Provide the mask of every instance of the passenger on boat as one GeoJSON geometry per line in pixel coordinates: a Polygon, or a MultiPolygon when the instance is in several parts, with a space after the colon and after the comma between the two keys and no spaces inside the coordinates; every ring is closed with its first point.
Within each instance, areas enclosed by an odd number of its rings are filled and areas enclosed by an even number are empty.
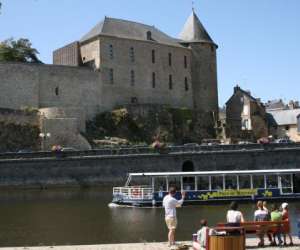
{"type": "Polygon", "coordinates": [[[193,241],[193,249],[196,250],[205,250],[206,248],[206,244],[207,240],[206,240],[209,229],[209,227],[207,227],[207,221],[204,219],[203,218],[200,222],[201,229],[197,232],[197,241],[193,241]]]}
{"type": "MultiPolygon", "coordinates": [[[[282,220],[285,220],[289,221],[289,220],[288,203],[284,203],[281,205],[282,211],[282,220]]],[[[288,223],[287,228],[288,226],[287,231],[287,232],[290,242],[291,247],[293,245],[293,241],[290,233],[290,226],[288,223]]],[[[283,234],[283,237],[284,245],[287,245],[286,240],[286,234],[283,234]]]]}
{"type": "Polygon", "coordinates": [[[227,220],[227,225],[230,226],[240,226],[238,225],[242,222],[244,222],[244,218],[242,212],[238,211],[238,206],[237,202],[233,201],[230,205],[230,209],[228,210],[226,218],[227,220]]]}
{"type": "MultiPolygon", "coordinates": [[[[257,209],[254,214],[254,220],[257,221],[267,221],[268,219],[268,213],[263,207],[263,203],[262,201],[258,201],[257,204],[257,209]]],[[[264,246],[264,236],[267,231],[267,228],[265,228],[261,227],[257,232],[257,236],[259,237],[259,241],[258,246],[260,247],[264,246]]],[[[272,244],[272,239],[271,242],[272,244]]]]}
{"type": "Polygon", "coordinates": [[[169,189],[169,194],[164,197],[163,202],[163,206],[165,209],[165,221],[167,226],[169,230],[168,236],[168,240],[169,246],[175,245],[175,231],[177,227],[177,223],[176,208],[182,205],[184,201],[185,196],[185,192],[181,192],[182,198],[181,200],[177,200],[175,197],[176,193],[176,188],[172,186],[169,189]]]}
{"type": "MultiPolygon", "coordinates": [[[[282,215],[278,208],[278,205],[274,204],[272,205],[271,220],[272,221],[281,221],[282,219],[282,215]]],[[[278,240],[278,245],[282,245],[283,243],[282,239],[281,238],[281,229],[279,225],[277,230],[273,235],[274,241],[274,245],[276,245],[276,237],[278,240]]]]}

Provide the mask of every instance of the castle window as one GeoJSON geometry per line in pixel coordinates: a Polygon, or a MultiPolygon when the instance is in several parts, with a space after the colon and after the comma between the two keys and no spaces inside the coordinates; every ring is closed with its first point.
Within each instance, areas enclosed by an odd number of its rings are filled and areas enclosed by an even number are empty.
{"type": "Polygon", "coordinates": [[[114,82],[114,71],[111,67],[111,69],[109,69],[109,78],[110,84],[113,84],[114,82]]]}
{"type": "Polygon", "coordinates": [[[109,55],[110,59],[113,59],[114,57],[113,49],[113,45],[111,43],[109,46],[109,55]]]}
{"type": "Polygon", "coordinates": [[[135,56],[134,49],[132,46],[130,49],[130,60],[131,62],[135,62],[135,56]]]}
{"type": "Polygon", "coordinates": [[[188,91],[189,90],[188,79],[189,78],[185,77],[185,91],[188,91]]]}
{"type": "Polygon", "coordinates": [[[59,87],[56,87],[55,90],[55,95],[58,96],[59,94],[59,87]]]}
{"type": "Polygon", "coordinates": [[[152,40],[152,35],[151,31],[147,31],[146,36],[147,36],[147,40],[152,40]]]}
{"type": "Polygon", "coordinates": [[[156,74],[154,71],[152,74],[152,88],[155,88],[156,86],[156,74]]]}
{"type": "Polygon", "coordinates": [[[130,76],[131,78],[131,86],[134,86],[135,82],[135,74],[134,70],[131,70],[130,76]]]}
{"type": "Polygon", "coordinates": [[[155,61],[155,50],[152,50],[152,62],[154,65],[155,61]]]}
{"type": "Polygon", "coordinates": [[[134,104],[138,103],[138,101],[137,97],[131,97],[131,103],[134,104]]]}
{"type": "Polygon", "coordinates": [[[170,52],[168,55],[169,66],[172,66],[172,54],[170,52]]]}
{"type": "Polygon", "coordinates": [[[172,75],[169,75],[169,89],[172,90],[173,88],[173,82],[172,75]]]}
{"type": "Polygon", "coordinates": [[[184,56],[184,68],[187,68],[187,56],[184,56]]]}
{"type": "Polygon", "coordinates": [[[211,47],[211,52],[214,52],[214,48],[212,44],[211,47]]]}

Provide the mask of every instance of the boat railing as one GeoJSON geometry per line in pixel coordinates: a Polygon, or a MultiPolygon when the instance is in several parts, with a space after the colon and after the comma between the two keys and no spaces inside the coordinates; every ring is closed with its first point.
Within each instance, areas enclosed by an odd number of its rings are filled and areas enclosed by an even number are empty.
{"type": "Polygon", "coordinates": [[[128,187],[114,187],[113,190],[113,195],[121,195],[125,197],[126,198],[134,200],[147,199],[152,199],[153,197],[153,189],[145,186],[130,186],[128,187]]]}

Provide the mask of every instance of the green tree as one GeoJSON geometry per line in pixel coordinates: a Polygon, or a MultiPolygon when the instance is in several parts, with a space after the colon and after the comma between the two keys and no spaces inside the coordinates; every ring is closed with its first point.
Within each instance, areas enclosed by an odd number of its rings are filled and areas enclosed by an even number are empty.
{"type": "Polygon", "coordinates": [[[39,53],[36,49],[31,47],[32,46],[31,42],[27,39],[22,38],[18,40],[15,40],[11,38],[1,42],[0,43],[0,62],[24,62],[37,63],[41,63],[37,56],[39,53]]]}

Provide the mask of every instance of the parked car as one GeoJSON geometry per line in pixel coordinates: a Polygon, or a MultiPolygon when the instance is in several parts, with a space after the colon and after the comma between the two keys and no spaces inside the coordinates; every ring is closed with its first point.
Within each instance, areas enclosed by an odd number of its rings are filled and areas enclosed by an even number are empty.
{"type": "Polygon", "coordinates": [[[60,150],[63,152],[68,152],[77,151],[75,148],[69,147],[64,147],[60,150]]]}
{"type": "Polygon", "coordinates": [[[221,140],[217,139],[203,139],[202,142],[201,146],[202,145],[208,145],[210,146],[217,145],[221,144],[221,140]]]}
{"type": "Polygon", "coordinates": [[[288,138],[280,138],[276,140],[275,139],[275,143],[294,143],[294,141],[293,141],[288,138]]]}
{"type": "Polygon", "coordinates": [[[249,141],[239,141],[238,144],[240,145],[251,144],[255,144],[253,142],[249,141]]]}
{"type": "Polygon", "coordinates": [[[197,147],[200,145],[197,143],[187,143],[182,146],[189,147],[197,147]]]}

